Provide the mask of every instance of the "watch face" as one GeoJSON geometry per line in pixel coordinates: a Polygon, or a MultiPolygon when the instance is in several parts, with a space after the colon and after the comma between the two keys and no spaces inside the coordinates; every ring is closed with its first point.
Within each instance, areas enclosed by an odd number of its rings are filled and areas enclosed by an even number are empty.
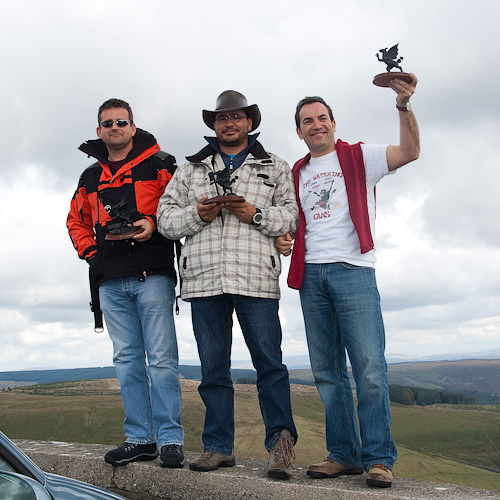
{"type": "Polygon", "coordinates": [[[262,213],[257,212],[257,213],[254,214],[252,219],[255,224],[260,224],[262,221],[262,217],[263,219],[262,213]]]}

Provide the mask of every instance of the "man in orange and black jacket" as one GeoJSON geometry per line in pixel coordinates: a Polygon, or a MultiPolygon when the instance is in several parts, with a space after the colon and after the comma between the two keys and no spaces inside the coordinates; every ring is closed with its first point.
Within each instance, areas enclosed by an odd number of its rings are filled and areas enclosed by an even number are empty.
{"type": "Polygon", "coordinates": [[[184,436],[181,424],[181,394],[179,381],[177,344],[173,315],[175,296],[174,242],[160,235],[156,229],[156,212],[158,201],[176,169],[175,158],[161,151],[153,135],[136,127],[129,104],[119,99],[110,99],[100,107],[98,115],[97,140],[89,140],[78,148],[98,161],[83,172],[72,200],[67,222],[68,231],[78,255],[89,263],[92,278],[99,288],[98,297],[114,350],[113,358],[121,388],[125,417],[124,423],[125,443],[107,453],[104,460],[114,465],[124,465],[135,460],[153,460],[161,452],[161,465],[167,467],[182,467],[184,459],[182,449],[184,436]]]}

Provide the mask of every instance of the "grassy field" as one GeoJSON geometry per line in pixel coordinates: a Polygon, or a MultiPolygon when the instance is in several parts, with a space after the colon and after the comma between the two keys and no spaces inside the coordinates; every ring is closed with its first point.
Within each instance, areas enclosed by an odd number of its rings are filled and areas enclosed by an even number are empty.
{"type": "MultiPolygon", "coordinates": [[[[394,473],[398,476],[464,485],[500,491],[500,406],[477,407],[430,406],[426,407],[393,405],[393,431],[399,454],[394,473]]],[[[0,430],[12,438],[108,444],[113,445],[124,441],[122,430],[123,413],[117,380],[106,380],[73,382],[25,387],[10,391],[0,392],[0,430]]],[[[324,408],[314,387],[292,385],[292,403],[299,439],[296,448],[296,463],[304,465],[323,460],[326,455],[324,431],[324,408]]],[[[236,388],[235,411],[236,431],[235,450],[238,457],[267,460],[263,445],[264,428],[260,414],[255,386],[241,385],[236,388]]],[[[183,380],[183,423],[185,431],[185,450],[202,451],[201,435],[204,416],[204,407],[198,394],[196,381],[183,380]]]]}

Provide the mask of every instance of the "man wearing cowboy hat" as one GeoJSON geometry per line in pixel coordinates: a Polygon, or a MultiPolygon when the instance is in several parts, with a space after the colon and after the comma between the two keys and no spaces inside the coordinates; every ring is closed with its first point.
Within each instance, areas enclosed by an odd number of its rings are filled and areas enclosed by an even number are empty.
{"type": "Polygon", "coordinates": [[[233,390],[230,372],[233,312],[235,310],[256,371],[259,400],[266,431],[265,446],[269,453],[268,476],[280,479],[289,479],[292,471],[291,461],[297,434],[292,417],[287,367],[282,363],[281,342],[282,333],[278,314],[280,259],[275,243],[276,236],[296,231],[298,214],[291,171],[287,163],[265,150],[257,140],[259,134],[249,135],[260,125],[261,115],[257,105],[248,105],[245,96],[238,92],[229,90],[218,96],[215,111],[203,110],[203,120],[208,127],[215,131],[216,137],[205,137],[208,143],[200,152],[187,158],[188,162],[179,168],[160,200],[157,213],[159,232],[170,239],[186,238],[181,257],[182,298],[191,302],[193,326],[201,362],[202,378],[199,391],[206,407],[205,424],[203,433],[204,453],[190,464],[191,470],[206,471],[235,465],[233,390]]]}

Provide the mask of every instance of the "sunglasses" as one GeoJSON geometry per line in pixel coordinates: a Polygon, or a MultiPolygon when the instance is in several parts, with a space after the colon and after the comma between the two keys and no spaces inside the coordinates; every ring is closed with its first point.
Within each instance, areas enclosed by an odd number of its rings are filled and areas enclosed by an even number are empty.
{"type": "Polygon", "coordinates": [[[123,127],[127,126],[130,122],[130,120],[122,119],[113,120],[109,119],[110,120],[101,121],[100,124],[101,127],[108,128],[112,127],[114,122],[119,127],[123,127]]]}

